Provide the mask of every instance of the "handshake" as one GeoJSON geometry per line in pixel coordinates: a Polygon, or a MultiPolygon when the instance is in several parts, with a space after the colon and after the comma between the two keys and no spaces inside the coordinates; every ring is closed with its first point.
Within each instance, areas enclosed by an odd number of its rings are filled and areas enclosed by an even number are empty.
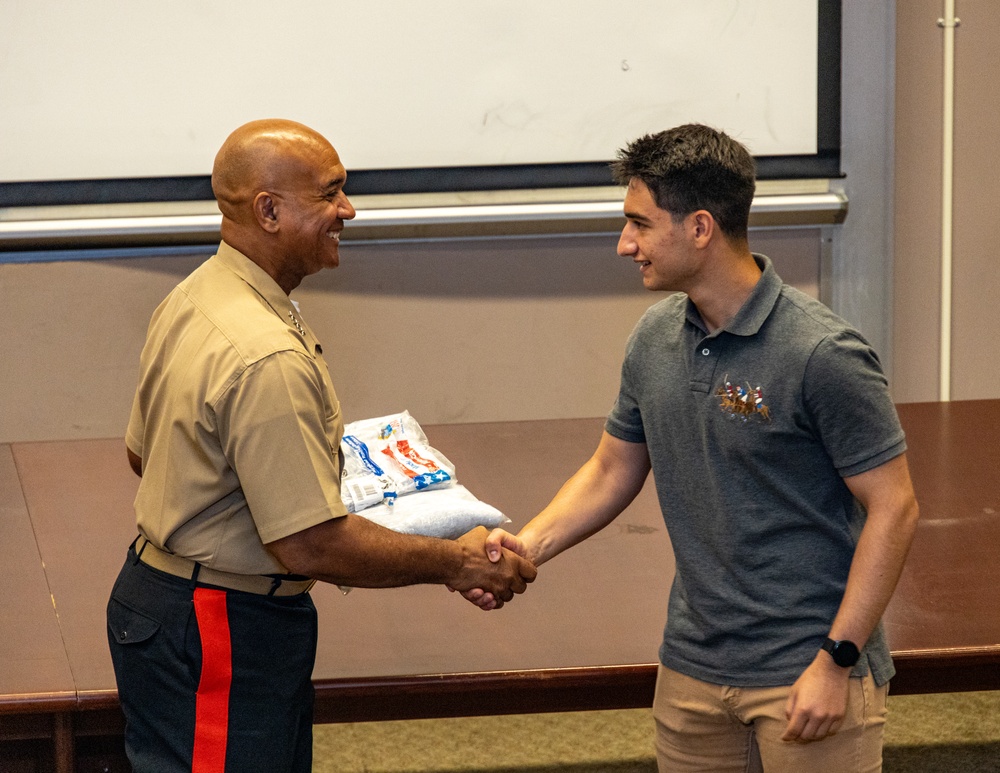
{"type": "Polygon", "coordinates": [[[460,592],[463,597],[485,611],[500,608],[517,594],[523,593],[537,575],[537,569],[527,555],[527,546],[522,540],[499,527],[491,532],[479,525],[456,540],[462,548],[463,562],[456,579],[446,584],[449,590],[460,592]]]}

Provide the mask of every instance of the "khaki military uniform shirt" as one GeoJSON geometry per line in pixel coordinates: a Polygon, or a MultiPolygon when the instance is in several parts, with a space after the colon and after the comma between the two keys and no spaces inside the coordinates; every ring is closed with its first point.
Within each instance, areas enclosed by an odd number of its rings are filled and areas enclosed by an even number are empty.
{"type": "Polygon", "coordinates": [[[126,438],[127,446],[143,460],[143,473],[135,505],[139,531],[155,545],[218,570],[246,574],[286,573],[264,545],[346,513],[339,489],[341,467],[339,450],[343,427],[339,403],[318,342],[287,295],[265,271],[223,241],[217,253],[177,286],[154,312],[141,358],[140,375],[126,438]]]}

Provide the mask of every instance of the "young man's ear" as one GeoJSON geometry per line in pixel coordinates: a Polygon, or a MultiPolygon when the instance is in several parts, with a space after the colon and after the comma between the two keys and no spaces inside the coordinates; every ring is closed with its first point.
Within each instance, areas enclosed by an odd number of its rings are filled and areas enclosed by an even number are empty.
{"type": "Polygon", "coordinates": [[[278,229],[278,218],[276,202],[274,197],[267,192],[259,192],[255,197],[252,206],[255,219],[260,227],[268,233],[275,233],[278,229]]]}
{"type": "Polygon", "coordinates": [[[706,210],[697,210],[688,216],[692,236],[696,247],[703,248],[709,244],[717,228],[717,225],[711,213],[706,210]]]}

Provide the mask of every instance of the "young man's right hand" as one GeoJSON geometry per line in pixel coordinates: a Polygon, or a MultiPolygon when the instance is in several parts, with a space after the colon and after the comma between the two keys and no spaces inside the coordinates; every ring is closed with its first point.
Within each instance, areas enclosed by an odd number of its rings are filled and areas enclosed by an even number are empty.
{"type": "MultiPolygon", "coordinates": [[[[527,559],[527,545],[518,537],[502,529],[498,528],[491,531],[484,541],[484,552],[491,563],[498,563],[507,556],[512,556],[528,564],[537,574],[537,569],[527,559]]],[[[453,586],[448,586],[453,590],[460,590],[463,597],[483,610],[488,611],[502,607],[504,603],[512,598],[499,597],[484,586],[480,585],[467,590],[462,590],[453,586]]]]}
{"type": "Polygon", "coordinates": [[[447,585],[451,589],[461,592],[463,596],[483,609],[496,609],[512,599],[515,594],[524,593],[528,584],[536,578],[537,570],[533,564],[521,555],[519,550],[512,550],[508,545],[523,548],[515,536],[499,529],[491,533],[480,525],[456,540],[462,548],[463,560],[457,577],[447,585]]]}

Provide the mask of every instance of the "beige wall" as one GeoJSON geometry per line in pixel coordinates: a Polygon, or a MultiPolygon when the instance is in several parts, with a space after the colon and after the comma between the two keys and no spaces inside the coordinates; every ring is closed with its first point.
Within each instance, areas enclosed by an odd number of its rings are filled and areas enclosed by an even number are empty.
{"type": "MultiPolygon", "coordinates": [[[[943,10],[941,0],[907,0],[896,5],[896,88],[894,333],[893,338],[895,394],[903,402],[938,399],[941,299],[943,33],[936,23],[943,10]]],[[[1000,338],[1000,315],[994,312],[1000,301],[1000,273],[997,269],[996,247],[1000,239],[996,203],[1000,197],[1000,69],[997,65],[997,34],[1000,30],[1000,4],[992,0],[957,0],[956,15],[961,19],[955,41],[954,196],[951,397],[956,400],[1000,397],[1000,367],[996,343],[1000,338]]]]}
{"type": "MultiPolygon", "coordinates": [[[[348,421],[408,409],[422,424],[604,416],[615,395],[625,339],[644,309],[663,296],[646,293],[634,265],[615,255],[616,235],[591,236],[395,244],[344,243],[341,268],[308,278],[293,295],[321,339],[348,421]]],[[[206,256],[0,265],[0,340],[2,344],[0,442],[123,436],[136,375],[137,361],[149,315],[165,294],[206,256]]],[[[753,247],[772,256],[786,280],[815,295],[819,293],[820,235],[817,228],[754,232],[753,247]]]]}
{"type": "MultiPolygon", "coordinates": [[[[346,244],[340,270],[308,279],[296,294],[307,316],[324,340],[348,419],[408,408],[424,423],[604,415],[614,395],[624,340],[642,311],[657,298],[644,292],[631,266],[614,257],[614,235],[393,244],[346,244]]],[[[891,368],[893,395],[900,402],[937,400],[938,368],[942,49],[941,0],[910,0],[890,4],[844,3],[844,189],[851,200],[847,223],[828,230],[835,232],[832,267],[825,257],[828,235],[814,228],[754,231],[753,247],[773,255],[785,279],[816,295],[821,295],[872,339],[891,368]]],[[[0,265],[0,441],[122,435],[143,331],[153,307],[200,257],[0,265]]],[[[958,0],[956,115],[953,358],[952,399],[1000,398],[999,316],[991,312],[1000,298],[993,248],[1000,233],[993,210],[1000,185],[997,131],[1000,98],[993,33],[1000,29],[1000,4],[990,0],[958,0]]]]}
{"type": "Polygon", "coordinates": [[[896,255],[893,346],[897,392],[905,402],[937,399],[939,357],[941,208],[941,155],[942,33],[928,14],[941,14],[941,4],[932,0],[910,0],[897,5],[896,81],[895,249],[896,255]]]}

